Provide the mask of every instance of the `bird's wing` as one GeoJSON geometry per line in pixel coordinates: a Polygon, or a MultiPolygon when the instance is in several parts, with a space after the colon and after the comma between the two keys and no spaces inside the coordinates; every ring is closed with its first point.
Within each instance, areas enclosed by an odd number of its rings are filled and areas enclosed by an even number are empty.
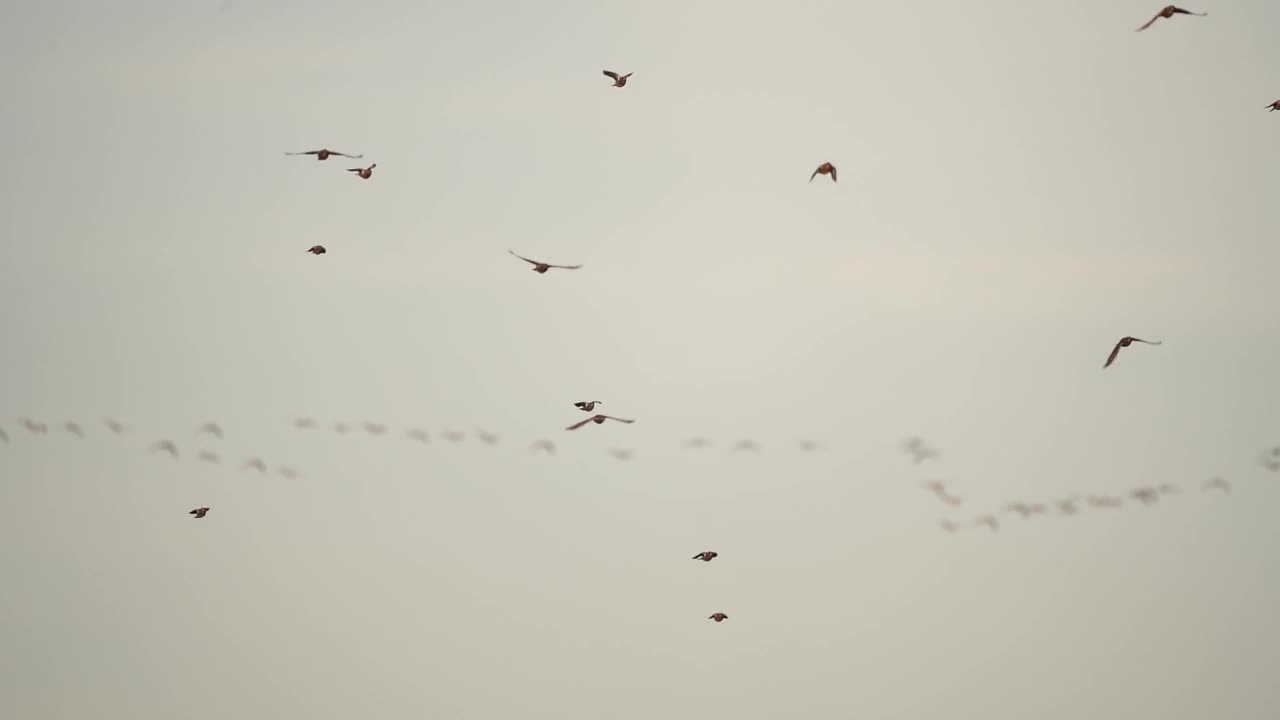
{"type": "Polygon", "coordinates": [[[1157,13],[1156,15],[1152,17],[1149,21],[1135,31],[1142,31],[1146,29],[1152,25],[1155,21],[1161,17],[1161,13],[1157,13]]]}
{"type": "Polygon", "coordinates": [[[365,168],[351,168],[346,170],[349,172],[363,172],[365,168]]]}
{"type": "Polygon", "coordinates": [[[1158,345],[1162,344],[1162,341],[1148,341],[1140,339],[1135,337],[1130,339],[1133,341],[1139,342],[1147,344],[1158,345]]]}
{"type": "Polygon", "coordinates": [[[587,424],[593,420],[594,416],[593,416],[586,419],[576,423],[567,427],[566,430],[575,430],[587,424]]]}
{"type": "Polygon", "coordinates": [[[291,155],[289,156],[298,155],[317,155],[322,151],[316,150],[315,151],[295,152],[285,152],[285,155],[291,155]]]}
{"type": "Polygon", "coordinates": [[[833,182],[837,181],[837,170],[833,165],[831,169],[831,174],[833,182]]]}
{"type": "Polygon", "coordinates": [[[1115,360],[1121,348],[1121,344],[1117,343],[1109,355],[1104,365],[1104,369],[1110,366],[1115,360]]]}
{"type": "Polygon", "coordinates": [[[607,70],[603,70],[603,74],[608,77],[615,80],[615,81],[619,79],[619,76],[614,72],[607,70]]]}
{"type": "Polygon", "coordinates": [[[605,418],[629,424],[636,422],[634,419],[624,419],[612,416],[603,415],[605,418]]]}
{"type": "Polygon", "coordinates": [[[332,155],[346,157],[353,159],[359,159],[364,158],[362,154],[355,155],[338,152],[332,151],[329,153],[332,155]]]}
{"type": "Polygon", "coordinates": [[[536,266],[536,265],[540,264],[538,262],[517,254],[513,251],[509,249],[509,253],[514,256],[536,266]]]}
{"type": "Polygon", "coordinates": [[[554,268],[567,269],[579,269],[584,266],[581,264],[570,266],[549,264],[548,267],[554,268]]]}
{"type": "Polygon", "coordinates": [[[818,173],[818,169],[815,169],[811,175],[810,180],[811,183],[818,173]]]}

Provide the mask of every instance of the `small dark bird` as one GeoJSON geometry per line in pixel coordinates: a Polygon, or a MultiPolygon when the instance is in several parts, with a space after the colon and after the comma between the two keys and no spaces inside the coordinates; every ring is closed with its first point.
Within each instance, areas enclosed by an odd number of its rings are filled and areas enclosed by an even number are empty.
{"type": "Polygon", "coordinates": [[[1280,110],[1280,100],[1278,100],[1273,103],[1267,106],[1266,107],[1271,111],[1280,110]]]}
{"type": "Polygon", "coordinates": [[[327,251],[325,247],[321,245],[315,245],[307,250],[307,252],[316,255],[325,254],[327,251]]]}
{"type": "Polygon", "coordinates": [[[315,155],[317,160],[322,161],[326,160],[331,156],[337,156],[355,159],[360,159],[364,155],[353,155],[325,149],[302,152],[287,152],[284,154],[288,156],[307,155],[315,155]]]}
{"type": "Polygon", "coordinates": [[[602,424],[607,420],[612,420],[628,424],[632,424],[636,421],[632,419],[624,419],[600,414],[596,414],[591,417],[569,426],[565,429],[571,431],[583,427],[589,423],[602,424]]]}
{"type": "Polygon", "coordinates": [[[476,436],[484,443],[491,446],[498,444],[500,437],[484,430],[476,430],[476,436]]]}
{"type": "Polygon", "coordinates": [[[213,464],[220,464],[220,456],[212,451],[202,450],[198,452],[198,457],[201,461],[213,464]]]}
{"type": "Polygon", "coordinates": [[[1087,501],[1092,506],[1096,508],[1114,508],[1123,505],[1123,499],[1118,497],[1102,496],[1090,496],[1087,501]]]}
{"type": "Polygon", "coordinates": [[[627,80],[633,73],[628,73],[624,75],[620,76],[616,73],[605,69],[602,74],[614,80],[613,87],[617,87],[620,88],[626,86],[627,80]]]}
{"type": "Polygon", "coordinates": [[[804,440],[799,442],[799,448],[804,452],[813,452],[821,449],[817,442],[810,440],[804,440]]]}
{"type": "Polygon", "coordinates": [[[127,429],[124,424],[112,419],[108,418],[104,420],[104,422],[109,430],[115,434],[123,434],[127,429]]]}
{"type": "Polygon", "coordinates": [[[179,455],[178,450],[173,442],[166,440],[161,440],[152,445],[151,452],[156,452],[161,451],[168,452],[173,458],[177,459],[179,455]]]}
{"type": "Polygon", "coordinates": [[[196,434],[207,433],[221,439],[223,436],[223,432],[219,425],[213,422],[207,422],[196,429],[196,434]]]}
{"type": "Polygon", "coordinates": [[[837,168],[829,162],[825,162],[817,167],[811,175],[810,182],[819,174],[826,175],[830,175],[833,182],[837,182],[837,168]]]}
{"type": "Polygon", "coordinates": [[[1149,506],[1158,501],[1159,494],[1157,490],[1150,488],[1141,488],[1131,491],[1130,496],[1149,506]]]}
{"type": "Polygon", "coordinates": [[[718,623],[728,618],[730,616],[720,612],[716,612],[707,619],[711,619],[718,623]]]}
{"type": "Polygon", "coordinates": [[[63,429],[67,432],[76,436],[82,439],[85,437],[85,433],[79,424],[73,421],[69,421],[63,424],[63,429]]]}
{"type": "Polygon", "coordinates": [[[211,508],[205,507],[201,507],[189,511],[190,515],[194,516],[195,519],[199,519],[204,518],[207,514],[211,508]]]}
{"type": "Polygon", "coordinates": [[[575,407],[587,412],[591,412],[597,404],[602,404],[602,401],[584,401],[582,402],[577,402],[573,403],[575,407]]]}
{"type": "Polygon", "coordinates": [[[903,449],[905,453],[912,456],[913,463],[917,465],[927,460],[940,458],[940,454],[934,449],[928,446],[922,438],[916,437],[912,437],[903,442],[903,449]]]}
{"type": "Polygon", "coordinates": [[[45,423],[32,420],[28,418],[21,418],[20,421],[24,428],[33,434],[47,434],[48,430],[47,426],[45,423]]]}
{"type": "Polygon", "coordinates": [[[1203,484],[1202,491],[1207,491],[1215,489],[1222,490],[1225,494],[1230,494],[1230,484],[1224,479],[1220,477],[1214,477],[1207,481],[1203,484]]]}
{"type": "Polygon", "coordinates": [[[247,460],[242,464],[242,469],[256,469],[262,474],[266,474],[267,470],[267,465],[262,459],[255,457],[247,460]]]}
{"type": "Polygon", "coordinates": [[[1263,468],[1273,472],[1280,470],[1280,446],[1276,446],[1260,454],[1259,459],[1259,463],[1263,468]]]}
{"type": "Polygon", "coordinates": [[[1184,14],[1196,16],[1207,16],[1207,13],[1196,13],[1179,8],[1173,5],[1169,5],[1164,8],[1155,15],[1153,18],[1135,31],[1142,31],[1148,28],[1157,20],[1161,18],[1170,18],[1177,14],[1184,14]]]}
{"type": "Polygon", "coordinates": [[[352,168],[348,169],[348,172],[357,173],[358,177],[365,180],[369,179],[373,175],[373,170],[376,166],[376,162],[365,168],[352,168]]]}
{"type": "Polygon", "coordinates": [[[550,268],[567,269],[579,269],[584,266],[580,265],[582,264],[570,266],[551,264],[533,260],[519,255],[510,250],[509,251],[510,254],[533,265],[533,271],[541,274],[546,273],[550,268]]]}
{"type": "Polygon", "coordinates": [[[415,428],[406,432],[406,437],[422,444],[429,444],[429,435],[426,431],[415,428]]]}
{"type": "Polygon", "coordinates": [[[1058,508],[1060,513],[1064,515],[1076,515],[1078,512],[1076,505],[1078,501],[1077,497],[1068,498],[1059,500],[1055,503],[1058,508]]]}
{"type": "Polygon", "coordinates": [[[1129,347],[1132,343],[1137,342],[1153,345],[1161,345],[1163,341],[1148,341],[1138,338],[1129,336],[1125,336],[1117,342],[1107,359],[1103,367],[1105,369],[1113,364],[1122,348],[1129,347]]]}
{"type": "Polygon", "coordinates": [[[540,439],[532,444],[530,448],[530,452],[535,452],[539,450],[545,451],[548,454],[555,454],[555,444],[546,439],[540,439]]]}
{"type": "Polygon", "coordinates": [[[701,560],[705,562],[709,562],[713,559],[718,556],[718,553],[713,551],[704,551],[692,557],[692,559],[701,560]]]}
{"type": "Polygon", "coordinates": [[[1026,502],[1016,502],[1006,505],[1005,510],[1011,512],[1015,512],[1025,519],[1032,513],[1031,507],[1026,502]]]}
{"type": "Polygon", "coordinates": [[[383,435],[387,430],[386,426],[378,423],[370,422],[363,423],[363,428],[369,435],[379,436],[383,435]]]}

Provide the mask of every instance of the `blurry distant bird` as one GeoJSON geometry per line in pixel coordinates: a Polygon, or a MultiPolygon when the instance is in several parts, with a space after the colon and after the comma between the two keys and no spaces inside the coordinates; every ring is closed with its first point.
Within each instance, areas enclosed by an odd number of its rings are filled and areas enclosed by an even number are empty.
{"type": "Polygon", "coordinates": [[[600,414],[596,414],[591,417],[569,426],[565,429],[572,431],[580,428],[590,423],[602,424],[607,420],[612,420],[628,424],[634,423],[635,419],[626,419],[600,414]]]}
{"type": "Polygon", "coordinates": [[[77,423],[73,421],[64,422],[63,429],[68,433],[73,434],[80,438],[84,438],[85,434],[81,426],[77,423]]]}
{"type": "Polygon", "coordinates": [[[530,452],[535,452],[539,450],[545,451],[548,454],[555,454],[555,444],[546,439],[540,439],[532,444],[530,448],[530,452]]]}
{"type": "Polygon", "coordinates": [[[1225,494],[1230,494],[1230,484],[1224,479],[1220,477],[1214,477],[1207,481],[1203,484],[1202,491],[1207,491],[1215,489],[1222,490],[1225,494]]]}
{"type": "Polygon", "coordinates": [[[327,251],[325,247],[321,245],[315,245],[307,250],[307,252],[316,255],[325,254],[327,251]]]}
{"type": "Polygon", "coordinates": [[[963,502],[962,498],[950,494],[945,492],[938,492],[937,495],[940,500],[945,504],[951,507],[959,507],[963,502]]]}
{"type": "Polygon", "coordinates": [[[623,461],[629,460],[633,454],[632,450],[616,448],[612,448],[608,451],[614,458],[623,461]]]}
{"type": "Polygon", "coordinates": [[[904,441],[903,446],[903,451],[907,454],[912,456],[914,464],[918,464],[930,459],[936,459],[940,457],[939,453],[935,450],[927,445],[923,439],[918,437],[911,437],[904,441]]]}
{"type": "Polygon", "coordinates": [[[749,439],[744,439],[739,441],[731,448],[731,452],[744,451],[757,452],[761,449],[759,445],[756,441],[749,439]]]}
{"type": "Polygon", "coordinates": [[[481,429],[475,431],[476,436],[484,443],[491,446],[495,445],[500,441],[500,437],[494,434],[481,429]]]}
{"type": "Polygon", "coordinates": [[[693,559],[708,562],[718,556],[718,553],[713,551],[705,551],[693,556],[692,560],[693,559]]]}
{"type": "Polygon", "coordinates": [[[0,440],[7,444],[11,441],[7,433],[2,429],[0,429],[0,440]]]}
{"type": "Polygon", "coordinates": [[[215,422],[207,422],[196,428],[196,434],[207,433],[221,439],[223,436],[223,431],[215,422]]]}
{"type": "Polygon", "coordinates": [[[1087,501],[1092,506],[1096,508],[1112,508],[1121,506],[1123,503],[1123,499],[1118,497],[1104,496],[1090,496],[1087,501]]]}
{"type": "Polygon", "coordinates": [[[1162,484],[1157,487],[1156,490],[1160,495],[1168,495],[1177,494],[1178,490],[1177,486],[1170,484],[1162,484]]]}
{"type": "Polygon", "coordinates": [[[799,442],[799,448],[804,452],[813,452],[821,449],[817,442],[810,440],[803,440],[799,442]]]}
{"type": "Polygon", "coordinates": [[[833,182],[837,182],[837,168],[829,162],[825,162],[817,167],[811,175],[810,182],[819,174],[826,175],[830,175],[833,182]]]}
{"type": "Polygon", "coordinates": [[[277,469],[280,475],[288,479],[296,479],[299,475],[298,471],[292,467],[282,466],[277,469]]]}
{"type": "Polygon", "coordinates": [[[1027,503],[1021,502],[1015,502],[1006,505],[1005,509],[1008,511],[1017,513],[1025,519],[1032,513],[1031,507],[1027,503]]]}
{"type": "Polygon", "coordinates": [[[262,474],[266,474],[267,470],[267,465],[262,459],[255,457],[247,459],[242,465],[240,469],[256,469],[262,474]]]}
{"type": "Polygon", "coordinates": [[[195,519],[199,519],[204,518],[207,514],[211,508],[205,507],[201,507],[189,511],[190,515],[194,516],[195,519]]]}
{"type": "Polygon", "coordinates": [[[124,424],[112,419],[108,418],[104,420],[104,422],[109,430],[115,434],[123,434],[127,429],[124,424]]]}
{"type": "Polygon", "coordinates": [[[945,493],[945,486],[943,482],[938,480],[930,480],[923,483],[921,486],[925,489],[935,493],[945,493]]]}
{"type": "Polygon", "coordinates": [[[1060,513],[1066,515],[1076,515],[1078,512],[1076,505],[1078,498],[1074,496],[1073,497],[1059,500],[1055,503],[1060,513]]]}
{"type": "Polygon", "coordinates": [[[317,160],[322,161],[326,160],[331,156],[337,156],[355,159],[361,159],[364,155],[353,155],[325,149],[300,152],[287,152],[284,154],[289,156],[306,155],[315,155],[317,160]]]}
{"type": "Polygon", "coordinates": [[[421,429],[416,428],[406,431],[406,437],[412,440],[414,440],[422,444],[429,444],[430,439],[428,433],[421,429]]]}
{"type": "Polygon", "coordinates": [[[357,173],[358,177],[365,180],[369,179],[373,173],[373,169],[376,167],[376,163],[375,163],[365,168],[352,168],[348,169],[348,172],[357,173]]]}
{"type": "Polygon", "coordinates": [[[550,268],[569,269],[579,269],[584,266],[580,264],[571,266],[551,264],[533,260],[517,254],[509,249],[510,254],[535,266],[531,269],[539,274],[546,273],[550,268]]]}
{"type": "Polygon", "coordinates": [[[1273,472],[1280,470],[1280,446],[1276,446],[1265,451],[1259,456],[1259,463],[1266,469],[1273,472]]]}
{"type": "Polygon", "coordinates": [[[379,436],[383,435],[387,430],[386,426],[378,423],[370,422],[363,423],[363,428],[369,435],[379,436]]]}
{"type": "Polygon", "coordinates": [[[304,417],[294,418],[293,424],[295,428],[302,429],[311,429],[315,427],[315,422],[313,419],[304,417]]]}
{"type": "Polygon", "coordinates": [[[448,441],[455,444],[463,442],[466,436],[464,433],[458,431],[446,430],[443,434],[444,438],[448,441]]]}
{"type": "Polygon", "coordinates": [[[597,404],[602,404],[602,401],[586,401],[573,403],[575,407],[587,412],[592,412],[597,404]]]}
{"type": "Polygon", "coordinates": [[[20,419],[20,422],[26,430],[33,434],[47,434],[47,425],[42,422],[38,422],[25,417],[20,419]]]}
{"type": "Polygon", "coordinates": [[[954,534],[958,529],[954,522],[948,519],[942,519],[939,524],[942,529],[947,532],[954,534]]]}
{"type": "Polygon", "coordinates": [[[1159,497],[1158,491],[1152,488],[1139,488],[1130,492],[1130,496],[1149,506],[1155,503],[1159,497]]]}
{"type": "Polygon", "coordinates": [[[161,451],[168,452],[173,458],[178,459],[179,454],[175,444],[168,440],[161,440],[151,446],[151,452],[156,452],[161,451]]]}
{"type": "Polygon", "coordinates": [[[995,516],[988,514],[977,517],[976,524],[981,525],[985,525],[990,528],[993,532],[998,531],[998,521],[995,516]]]}
{"type": "Polygon", "coordinates": [[[202,450],[198,452],[198,457],[201,461],[213,464],[220,464],[220,456],[212,451],[202,450]]]}
{"type": "Polygon", "coordinates": [[[350,429],[347,423],[339,422],[334,425],[334,431],[340,434],[346,434],[350,429]]]}
{"type": "Polygon", "coordinates": [[[1163,341],[1148,341],[1129,336],[1120,339],[1114,347],[1107,359],[1104,365],[1104,369],[1110,366],[1116,359],[1121,348],[1128,347],[1134,342],[1137,342],[1154,345],[1161,345],[1163,341]]]}
{"type": "Polygon", "coordinates": [[[1028,506],[1029,513],[1035,515],[1033,514],[1047,515],[1048,511],[1047,507],[1043,504],[1035,503],[1028,506]]]}
{"type": "Polygon", "coordinates": [[[721,622],[729,617],[728,615],[720,612],[718,612],[708,617],[718,623],[721,622]]]}
{"type": "Polygon", "coordinates": [[[1266,107],[1271,111],[1280,110],[1280,100],[1278,100],[1266,107]]]}
{"type": "Polygon", "coordinates": [[[1136,31],[1142,31],[1148,28],[1157,20],[1161,18],[1170,18],[1177,14],[1184,14],[1196,16],[1207,16],[1207,13],[1196,13],[1182,9],[1173,5],[1169,5],[1164,8],[1136,31]]]}
{"type": "Polygon", "coordinates": [[[604,70],[602,74],[614,80],[613,87],[617,87],[620,88],[626,86],[627,80],[633,73],[628,73],[621,76],[614,72],[609,70],[604,70]]]}
{"type": "Polygon", "coordinates": [[[710,443],[708,439],[700,437],[695,437],[686,441],[685,446],[687,448],[692,448],[697,449],[709,447],[710,443]]]}

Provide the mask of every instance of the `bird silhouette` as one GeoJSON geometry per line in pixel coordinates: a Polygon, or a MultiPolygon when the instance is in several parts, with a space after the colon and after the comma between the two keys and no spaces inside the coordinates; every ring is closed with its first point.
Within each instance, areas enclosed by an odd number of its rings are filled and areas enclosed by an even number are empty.
{"type": "Polygon", "coordinates": [[[1114,508],[1123,505],[1123,499],[1118,497],[1104,496],[1091,496],[1086,500],[1092,507],[1099,508],[1114,508]]]}
{"type": "Polygon", "coordinates": [[[293,424],[296,429],[313,429],[316,425],[315,421],[311,418],[303,417],[294,418],[293,424]]]}
{"type": "Polygon", "coordinates": [[[718,556],[718,553],[714,551],[704,551],[692,557],[692,559],[701,560],[705,562],[709,562],[713,559],[718,556]]]}
{"type": "Polygon", "coordinates": [[[911,437],[903,442],[903,451],[912,457],[913,463],[918,465],[927,460],[940,458],[940,454],[936,450],[932,448],[920,437],[911,437]]]}
{"type": "Polygon", "coordinates": [[[47,434],[48,428],[45,423],[36,421],[25,417],[20,419],[20,423],[30,434],[47,434]]]}
{"type": "Polygon", "coordinates": [[[607,420],[612,420],[628,424],[634,423],[635,419],[625,419],[601,414],[597,414],[586,419],[568,426],[565,430],[576,430],[590,423],[602,424],[607,420]]]}
{"type": "Polygon", "coordinates": [[[752,452],[757,452],[761,449],[759,445],[756,441],[749,439],[744,439],[739,441],[731,448],[731,452],[747,451],[752,452]]]}
{"type": "Polygon", "coordinates": [[[376,168],[376,162],[365,168],[349,168],[348,172],[356,173],[360,179],[367,180],[372,176],[374,168],[376,168]]]}
{"type": "Polygon", "coordinates": [[[985,525],[991,529],[994,532],[998,531],[999,523],[995,516],[989,514],[985,514],[978,517],[976,520],[976,525],[985,525]]]}
{"type": "Polygon", "coordinates": [[[535,266],[531,269],[537,273],[544,274],[551,268],[566,269],[570,270],[579,269],[584,265],[557,265],[533,260],[515,253],[509,249],[510,254],[535,266]]]}
{"type": "Polygon", "coordinates": [[[195,519],[199,519],[204,518],[207,514],[211,508],[205,507],[201,507],[189,511],[190,515],[194,516],[195,519]]]}
{"type": "Polygon", "coordinates": [[[122,423],[110,418],[104,419],[104,423],[112,433],[119,435],[119,434],[123,434],[127,431],[127,427],[122,423]]]}
{"type": "Polygon", "coordinates": [[[499,436],[481,429],[475,431],[476,436],[484,443],[491,446],[498,444],[500,440],[499,436]]]}
{"type": "Polygon", "coordinates": [[[316,255],[325,254],[327,251],[325,247],[321,245],[314,245],[305,252],[307,252],[316,255]]]}
{"type": "Polygon", "coordinates": [[[958,529],[954,522],[948,519],[943,519],[939,522],[939,526],[946,532],[953,535],[958,529]]]}
{"type": "Polygon", "coordinates": [[[262,459],[255,457],[246,460],[241,467],[242,470],[253,469],[257,470],[261,474],[267,474],[267,465],[262,459]]]}
{"type": "Polygon", "coordinates": [[[710,446],[710,440],[700,437],[689,438],[685,443],[684,447],[692,449],[698,449],[705,448],[710,446]]]}
{"type": "Polygon", "coordinates": [[[166,440],[162,440],[155,443],[151,446],[151,453],[162,451],[167,452],[175,459],[179,458],[179,453],[177,447],[172,441],[166,440]]]}
{"type": "Polygon", "coordinates": [[[1129,336],[1125,336],[1118,341],[1109,355],[1103,367],[1105,369],[1113,364],[1122,348],[1129,347],[1132,343],[1137,342],[1152,345],[1161,345],[1163,341],[1149,341],[1134,337],[1129,336]]]}
{"type": "Polygon", "coordinates": [[[628,461],[633,455],[633,451],[628,449],[612,448],[608,452],[616,459],[622,461],[628,461]]]}
{"type": "Polygon", "coordinates": [[[69,421],[63,424],[63,430],[71,434],[75,435],[79,438],[83,439],[85,435],[84,431],[80,425],[73,421],[69,421]]]}
{"type": "Polygon", "coordinates": [[[810,440],[802,440],[797,444],[802,452],[814,452],[820,450],[821,446],[817,442],[810,440]]]}
{"type": "Polygon", "coordinates": [[[199,461],[200,460],[207,463],[216,464],[220,464],[220,456],[216,453],[206,450],[200,450],[198,454],[199,461]]]}
{"type": "Polygon", "coordinates": [[[455,444],[461,443],[465,440],[466,434],[462,432],[450,430],[446,430],[443,434],[444,438],[448,441],[455,444]]]}
{"type": "Polygon", "coordinates": [[[334,431],[339,434],[345,434],[349,432],[350,428],[348,424],[341,422],[339,422],[334,424],[334,431]]]}
{"type": "Polygon", "coordinates": [[[1229,495],[1231,493],[1230,484],[1224,479],[1220,477],[1215,477],[1206,481],[1202,487],[1202,491],[1206,492],[1214,489],[1218,489],[1229,495]]]}
{"type": "Polygon", "coordinates": [[[299,477],[299,472],[294,468],[287,466],[282,466],[276,469],[280,475],[288,479],[295,479],[299,477]]]}
{"type": "Polygon", "coordinates": [[[1076,505],[1078,498],[1074,496],[1072,497],[1058,500],[1055,504],[1058,508],[1059,512],[1064,515],[1076,515],[1078,512],[1076,505]]]}
{"type": "Polygon", "coordinates": [[[213,422],[206,422],[198,427],[194,433],[197,435],[204,433],[210,434],[219,439],[223,439],[223,432],[219,425],[213,422]]]}
{"type": "Polygon", "coordinates": [[[1145,505],[1149,506],[1157,502],[1159,498],[1159,492],[1153,488],[1139,488],[1130,492],[1130,496],[1140,501],[1145,505]]]}
{"type": "Polygon", "coordinates": [[[617,87],[620,88],[626,86],[627,80],[633,73],[628,73],[621,76],[614,72],[609,70],[603,70],[604,75],[614,80],[613,87],[617,87]]]}
{"type": "Polygon", "coordinates": [[[818,175],[830,175],[833,182],[837,182],[837,168],[829,162],[824,162],[815,169],[811,175],[810,182],[818,175]]]}
{"type": "Polygon", "coordinates": [[[373,422],[365,422],[362,427],[369,434],[375,436],[380,436],[386,433],[387,429],[385,425],[373,422]]]}
{"type": "Polygon", "coordinates": [[[1161,18],[1170,18],[1177,14],[1183,14],[1195,16],[1207,16],[1207,13],[1197,13],[1182,9],[1173,5],[1168,5],[1159,12],[1143,25],[1136,30],[1140,32],[1148,28],[1157,20],[1161,18]]]}
{"type": "Polygon", "coordinates": [[[10,444],[10,438],[8,434],[2,429],[0,429],[0,441],[2,441],[6,444],[10,444]]]}
{"type": "Polygon", "coordinates": [[[549,454],[554,454],[556,450],[554,443],[546,439],[541,439],[534,442],[530,447],[530,452],[536,452],[541,450],[549,454]]]}
{"type": "Polygon", "coordinates": [[[718,623],[722,622],[723,620],[728,619],[729,615],[719,612],[717,612],[707,618],[713,620],[718,623]]]}
{"type": "Polygon", "coordinates": [[[343,153],[326,149],[315,150],[302,152],[285,152],[286,156],[315,155],[317,160],[322,161],[326,160],[332,156],[338,156],[353,159],[361,159],[364,155],[355,155],[343,153]]]}
{"type": "Polygon", "coordinates": [[[1271,111],[1280,110],[1280,100],[1278,100],[1265,107],[1271,111]]]}
{"type": "Polygon", "coordinates": [[[406,431],[406,437],[422,444],[429,444],[430,439],[428,433],[424,430],[416,428],[406,431]]]}
{"type": "Polygon", "coordinates": [[[602,401],[594,400],[596,401],[585,401],[572,403],[574,406],[584,411],[589,412],[593,411],[597,404],[602,404],[602,401]]]}

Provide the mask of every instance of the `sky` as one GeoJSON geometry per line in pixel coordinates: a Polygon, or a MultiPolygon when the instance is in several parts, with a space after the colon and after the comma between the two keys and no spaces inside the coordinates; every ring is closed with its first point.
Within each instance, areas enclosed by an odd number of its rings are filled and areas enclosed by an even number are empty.
{"type": "Polygon", "coordinates": [[[1265,720],[1280,706],[1280,562],[1280,475],[1259,467],[1258,452],[1280,443],[1278,250],[1271,213],[1280,190],[1280,118],[1265,107],[1280,97],[1280,3],[1208,1],[1135,34],[1160,4],[1133,0],[937,2],[248,2],[15,0],[0,27],[0,114],[9,171],[0,175],[0,316],[5,338],[0,394],[0,676],[0,716],[43,719],[384,718],[844,718],[1265,720]],[[1182,489],[1154,504],[1019,520],[1002,506],[1166,484],[1182,489]],[[581,399],[635,422],[566,430],[581,399]],[[915,466],[899,447],[908,435],[924,436],[942,456],[915,466]],[[443,431],[498,433],[499,445],[443,442],[443,431]],[[536,274],[507,251],[583,269],[536,274]],[[1106,353],[1125,334],[1164,343],[1129,347],[1104,371],[1106,353]],[[950,509],[920,487],[940,479],[964,502],[950,509]],[[284,156],[325,146],[363,159],[284,156]],[[1214,475],[1232,482],[1230,495],[1200,491],[1214,475]],[[177,460],[148,450],[161,438],[179,446],[177,460]],[[554,457],[527,452],[539,437],[558,444],[554,457]],[[226,430],[222,440],[193,433],[210,419],[226,430]],[[263,477],[239,466],[254,455],[271,465],[263,477]],[[986,511],[1001,518],[998,533],[974,526],[986,511]],[[46,436],[21,429],[23,416],[48,423],[46,436]],[[759,454],[729,451],[743,437],[759,441],[759,454]],[[378,438],[357,429],[371,420],[391,428],[378,438]],[[615,89],[601,69],[635,74],[615,89]],[[693,435],[713,440],[705,451],[681,447],[693,435]],[[840,180],[808,175],[829,160],[840,180]],[[432,434],[426,446],[404,437],[412,427],[432,434]],[[344,171],[375,162],[369,181],[344,171]]]}

